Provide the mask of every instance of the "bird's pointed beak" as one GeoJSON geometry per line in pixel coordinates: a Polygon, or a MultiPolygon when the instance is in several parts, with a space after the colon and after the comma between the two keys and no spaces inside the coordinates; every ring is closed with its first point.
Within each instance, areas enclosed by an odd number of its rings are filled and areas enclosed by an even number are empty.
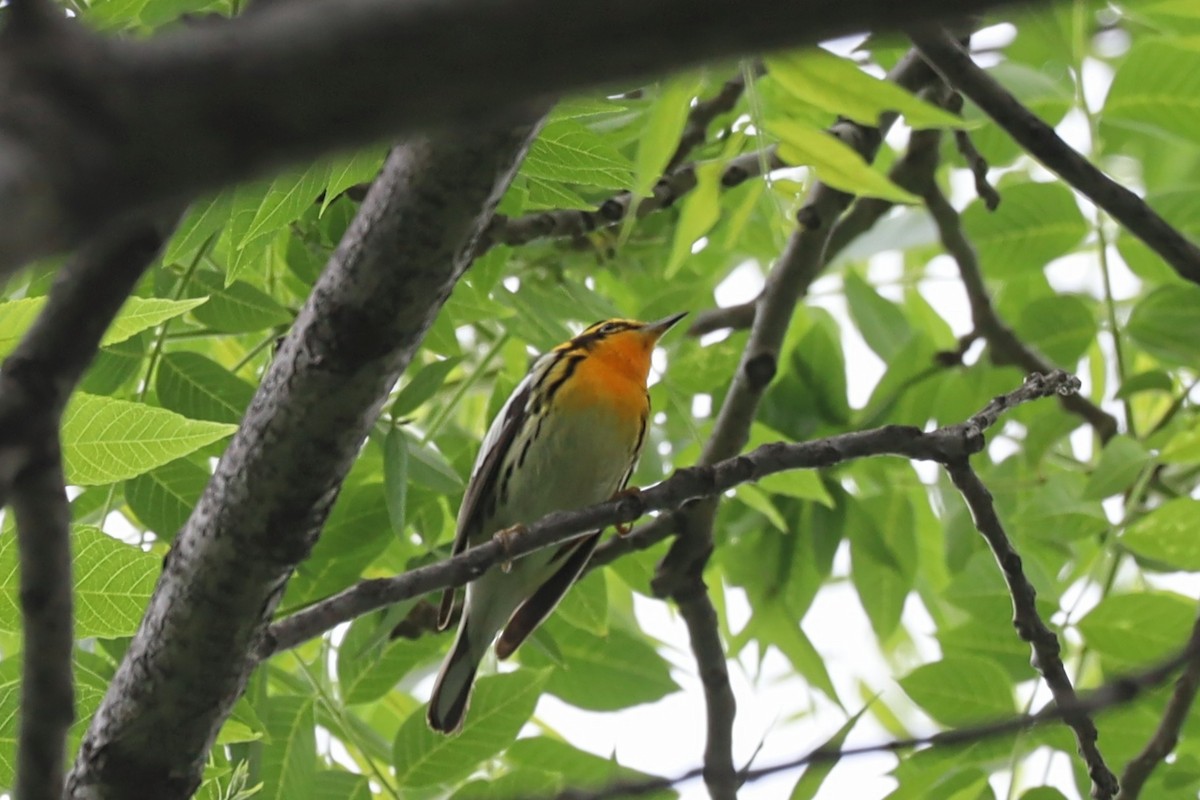
{"type": "Polygon", "coordinates": [[[657,321],[646,324],[643,330],[651,335],[656,340],[679,321],[686,316],[688,312],[684,311],[664,318],[657,321]]]}

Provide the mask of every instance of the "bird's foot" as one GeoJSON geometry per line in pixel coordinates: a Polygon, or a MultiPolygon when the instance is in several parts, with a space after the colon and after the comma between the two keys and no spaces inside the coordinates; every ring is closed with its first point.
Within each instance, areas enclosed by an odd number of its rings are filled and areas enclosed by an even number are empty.
{"type": "MultiPolygon", "coordinates": [[[[614,493],[610,499],[615,500],[627,496],[636,496],[641,494],[641,489],[636,486],[628,486],[614,493]]],[[[628,535],[632,531],[633,527],[631,523],[617,523],[615,527],[617,535],[622,536],[628,535]]]]}
{"type": "Polygon", "coordinates": [[[499,565],[502,572],[507,573],[511,571],[513,560],[511,551],[514,538],[526,531],[525,525],[518,523],[509,527],[496,532],[492,537],[499,545],[506,557],[499,565]]]}

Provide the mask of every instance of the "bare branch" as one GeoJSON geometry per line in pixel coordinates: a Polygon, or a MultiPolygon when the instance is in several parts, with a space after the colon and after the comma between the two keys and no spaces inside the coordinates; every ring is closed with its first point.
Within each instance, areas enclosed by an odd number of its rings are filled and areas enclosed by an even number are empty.
{"type": "MultiPolygon", "coordinates": [[[[846,213],[840,216],[829,235],[822,258],[822,270],[834,261],[849,244],[868,231],[894,207],[894,203],[886,199],[862,197],[856,200],[846,213]]],[[[688,330],[690,336],[698,337],[719,330],[741,330],[752,326],[759,298],[745,303],[707,310],[698,314],[688,330]]],[[[916,192],[927,170],[929,155],[922,150],[928,146],[919,138],[911,143],[904,156],[889,170],[889,178],[898,186],[916,192]]],[[[800,293],[802,297],[821,269],[808,274],[800,293]]]]}
{"type": "MultiPolygon", "coordinates": [[[[174,542],[146,614],[83,741],[66,793],[71,798],[155,797],[164,800],[190,797],[198,785],[211,743],[256,663],[253,653],[294,567],[309,553],[346,474],[388,394],[469,261],[467,256],[534,132],[530,124],[511,125],[413,140],[394,150],[273,361],[241,425],[189,521],[174,542]]],[[[259,20],[274,13],[273,5],[254,17],[259,20]]]]}
{"type": "MultiPolygon", "coordinates": [[[[818,41],[838,34],[924,23],[946,14],[943,0],[844,0],[623,0],[567,6],[553,0],[452,0],[437,3],[384,0],[317,0],[301,3],[271,3],[254,13],[136,40],[92,35],[64,19],[37,36],[10,37],[0,56],[0,219],[0,276],[30,259],[74,246],[125,214],[197,195],[293,163],[402,134],[457,124],[567,91],[637,79],[714,60],[818,41]],[[521,42],[521,58],[513,58],[512,43],[521,42]]],[[[955,15],[997,7],[1001,0],[959,0],[955,15]]]]}
{"type": "MultiPolygon", "coordinates": [[[[923,747],[946,747],[967,745],[1079,715],[1087,716],[1132,702],[1144,693],[1166,682],[1183,664],[1195,662],[1200,656],[1200,625],[1181,652],[1141,672],[1118,678],[1078,697],[1066,705],[1052,704],[1033,714],[1022,714],[993,722],[859,747],[814,750],[796,759],[759,768],[748,768],[739,772],[739,779],[744,783],[810,765],[835,763],[846,757],[869,754],[901,752],[923,747]]],[[[616,783],[597,791],[569,789],[556,795],[554,800],[609,800],[613,798],[636,797],[668,789],[701,776],[704,768],[694,768],[673,778],[660,778],[616,783]]]]}
{"type": "Polygon", "coordinates": [[[922,53],[950,84],[975,103],[1019,144],[1067,183],[1108,213],[1173,267],[1181,277],[1200,284],[1200,249],[1161,217],[1143,200],[1127,188],[1110,178],[1065,143],[1051,127],[1024,106],[988,74],[977,66],[966,51],[944,33],[924,31],[912,34],[912,39],[922,53]]]}
{"type": "Polygon", "coordinates": [[[717,495],[740,484],[786,470],[823,468],[863,457],[889,455],[948,463],[980,451],[984,445],[984,433],[1006,409],[1039,398],[1077,391],[1079,380],[1058,370],[1046,376],[1033,375],[1017,390],[993,399],[985,409],[963,423],[926,432],[914,427],[892,425],[866,431],[846,433],[802,443],[773,443],[708,466],[679,469],[670,478],[638,492],[571,512],[556,512],[526,526],[525,530],[500,542],[488,541],[446,561],[414,569],[396,577],[364,580],[338,594],[273,623],[255,654],[261,659],[296,646],[357,617],[383,607],[449,587],[463,586],[495,565],[591,531],[633,521],[652,511],[676,508],[693,499],[717,495]]]}
{"type": "MultiPolygon", "coordinates": [[[[1117,800],[1137,800],[1145,783],[1155,769],[1175,748],[1182,728],[1186,721],[1200,685],[1200,648],[1193,648],[1188,657],[1183,674],[1177,679],[1174,691],[1167,705],[1162,719],[1154,734],[1140,753],[1128,763],[1122,773],[1117,800]]],[[[1192,641],[1200,640],[1200,620],[1198,620],[1192,634],[1192,641]]]]}
{"type": "MultiPolygon", "coordinates": [[[[1013,602],[1013,624],[1022,640],[1030,644],[1033,652],[1033,664],[1043,677],[1060,708],[1071,708],[1079,702],[1061,659],[1061,648],[1057,637],[1043,622],[1036,607],[1036,591],[1025,575],[1020,557],[1012,546],[996,513],[991,494],[965,459],[946,463],[948,474],[971,510],[977,528],[989,545],[1004,576],[1013,602]]],[[[1092,797],[1098,800],[1111,800],[1118,788],[1117,779],[1106,764],[1097,746],[1098,732],[1089,714],[1082,712],[1067,712],[1063,717],[1075,734],[1079,752],[1087,767],[1092,783],[1092,797]]]]}
{"type": "Polygon", "coordinates": [[[20,594],[24,640],[17,772],[15,792],[23,800],[61,800],[67,733],[74,720],[74,696],[72,662],[73,632],[70,529],[71,513],[64,486],[56,414],[42,414],[39,447],[34,451],[32,461],[13,482],[12,506],[15,513],[19,548],[20,594]]]}
{"type": "Polygon", "coordinates": [[[169,227],[137,222],[122,225],[84,249],[65,266],[38,317],[0,372],[0,497],[11,495],[17,526],[24,639],[21,713],[16,788],[19,797],[61,799],[67,730],[74,718],[72,659],[73,633],[69,505],[65,495],[58,431],[61,414],[69,396],[96,353],[104,333],[145,269],[152,263],[169,232],[169,227]]]}
{"type": "MultiPolygon", "coordinates": [[[[975,332],[986,340],[991,350],[992,360],[998,364],[1010,364],[1029,372],[1047,372],[1056,368],[1048,359],[1020,339],[1000,317],[993,305],[973,246],[966,237],[959,215],[943,194],[933,174],[936,163],[929,166],[921,193],[936,225],[945,250],[956,262],[969,302],[975,332]]],[[[1080,394],[1060,397],[1062,405],[1091,424],[1102,441],[1107,441],[1118,432],[1118,424],[1115,418],[1080,394]]],[[[937,136],[937,132],[922,132],[920,136],[937,136]]]]}

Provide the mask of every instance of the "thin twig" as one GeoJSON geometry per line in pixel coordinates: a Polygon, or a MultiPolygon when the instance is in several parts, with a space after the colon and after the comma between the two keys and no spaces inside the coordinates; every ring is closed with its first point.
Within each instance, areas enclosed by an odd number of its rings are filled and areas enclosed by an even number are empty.
{"type": "MultiPolygon", "coordinates": [[[[835,223],[854,198],[819,182],[797,216],[798,227],[767,279],[743,355],[698,463],[705,466],[732,457],[745,447],[761,397],[776,373],[780,350],[796,304],[826,263],[824,256],[835,223]]],[[[707,732],[705,780],[712,800],[733,800],[737,788],[732,750],[735,705],[716,626],[717,614],[705,587],[703,572],[713,549],[713,526],[718,498],[710,495],[676,514],[678,534],[657,569],[651,584],[656,596],[673,598],[687,622],[706,698],[707,732]]],[[[883,114],[878,129],[845,120],[834,124],[831,133],[854,148],[868,162],[873,161],[885,134],[896,118],[896,114],[883,114]]],[[[913,50],[890,72],[889,79],[912,91],[936,78],[913,50]]]]}
{"type": "MultiPolygon", "coordinates": [[[[1174,749],[1200,686],[1200,649],[1194,649],[1190,654],[1183,672],[1177,680],[1171,697],[1167,704],[1162,720],[1151,738],[1141,752],[1130,761],[1122,773],[1119,792],[1115,800],[1137,800],[1145,783],[1155,769],[1174,749]]],[[[1192,641],[1200,640],[1200,619],[1193,628],[1192,641]]]]}
{"type": "Polygon", "coordinates": [[[651,511],[676,508],[695,498],[717,495],[740,484],[786,470],[824,468],[858,458],[886,455],[948,463],[980,451],[984,445],[984,433],[1006,409],[1039,398],[1077,391],[1079,380],[1061,371],[1046,376],[1032,375],[1017,390],[993,399],[984,409],[965,422],[925,432],[913,427],[892,425],[865,431],[846,433],[802,443],[773,443],[709,466],[684,468],[650,488],[578,510],[555,512],[525,526],[525,530],[502,541],[489,541],[452,558],[392,577],[364,580],[338,594],[272,623],[255,654],[259,660],[299,645],[361,615],[395,603],[472,581],[497,564],[565,541],[583,533],[633,521],[651,511]]]}
{"type": "MultiPolygon", "coordinates": [[[[821,258],[823,267],[806,275],[807,283],[801,288],[801,297],[821,271],[830,265],[843,250],[856,239],[866,233],[896,205],[891,200],[863,197],[857,199],[845,214],[840,216],[830,233],[821,258]]],[[[708,310],[698,314],[688,330],[688,336],[697,337],[720,330],[741,330],[752,326],[761,295],[748,302],[708,310]]],[[[889,179],[902,188],[915,192],[919,192],[919,185],[923,180],[929,155],[922,150],[929,145],[927,140],[914,139],[905,153],[893,166],[889,173],[889,179]]]]}
{"type": "MultiPolygon", "coordinates": [[[[929,212],[935,223],[945,251],[955,260],[968,298],[975,332],[987,341],[994,362],[1001,365],[1010,364],[1029,372],[1046,372],[1056,368],[1046,357],[1021,340],[999,315],[991,300],[974,247],[965,235],[960,216],[946,198],[933,175],[935,163],[928,170],[922,193],[929,212]]],[[[1107,442],[1118,430],[1117,420],[1085,397],[1075,394],[1060,398],[1062,406],[1091,424],[1102,441],[1107,442]]],[[[922,132],[913,136],[937,135],[922,132]]]]}
{"type": "MultiPolygon", "coordinates": [[[[1067,705],[1052,704],[1033,714],[1022,714],[979,725],[948,730],[926,735],[888,741],[879,744],[837,749],[819,748],[795,759],[763,767],[743,770],[738,773],[741,782],[746,783],[809,765],[833,763],[847,757],[880,753],[896,753],[923,747],[943,747],[968,745],[1053,722],[1075,715],[1090,715],[1126,704],[1167,681],[1183,665],[1196,660],[1200,654],[1200,631],[1194,629],[1192,636],[1181,652],[1141,672],[1118,678],[1080,696],[1067,705]]],[[[701,776],[705,769],[697,767],[671,778],[656,778],[615,783],[596,791],[568,789],[554,796],[554,800],[605,800],[646,795],[668,789],[701,776]]]]}
{"type": "Polygon", "coordinates": [[[1200,248],[1172,226],[1132,191],[1110,178],[1063,141],[1051,127],[1023,105],[993,78],[975,64],[970,55],[948,35],[934,30],[912,33],[912,39],[925,57],[946,79],[949,83],[977,105],[1019,144],[1070,185],[1116,219],[1130,232],[1158,254],[1184,278],[1200,284],[1200,248]]]}
{"type": "MultiPolygon", "coordinates": [[[[945,464],[949,476],[970,509],[977,528],[989,545],[1004,576],[1013,603],[1013,624],[1020,638],[1031,646],[1033,653],[1033,664],[1043,677],[1058,706],[1070,708],[1079,701],[1061,659],[1061,648],[1058,638],[1044,623],[1036,607],[1036,591],[1024,573],[1021,558],[1012,546],[996,513],[991,494],[965,458],[945,464]]],[[[1074,732],[1079,752],[1087,767],[1092,783],[1092,797],[1098,800],[1111,800],[1118,788],[1116,777],[1108,767],[1097,746],[1098,733],[1093,721],[1085,712],[1064,713],[1064,719],[1074,732]]]]}

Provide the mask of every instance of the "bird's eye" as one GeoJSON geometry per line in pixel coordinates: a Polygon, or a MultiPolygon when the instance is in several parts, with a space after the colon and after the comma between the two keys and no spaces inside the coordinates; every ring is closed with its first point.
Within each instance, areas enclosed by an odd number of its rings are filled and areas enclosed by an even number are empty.
{"type": "Polygon", "coordinates": [[[609,322],[604,324],[600,327],[599,332],[603,334],[615,332],[620,327],[615,323],[609,322]]]}

